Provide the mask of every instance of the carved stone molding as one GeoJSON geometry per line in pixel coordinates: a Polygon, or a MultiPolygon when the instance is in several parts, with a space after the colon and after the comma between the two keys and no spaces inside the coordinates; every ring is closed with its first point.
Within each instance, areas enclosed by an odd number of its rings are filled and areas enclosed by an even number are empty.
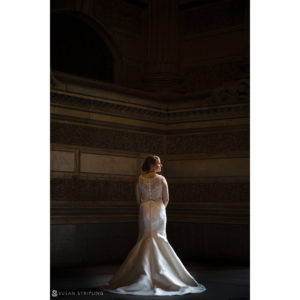
{"type": "Polygon", "coordinates": [[[93,98],[76,94],[64,93],[52,91],[51,96],[51,103],[52,107],[58,107],[88,112],[106,114],[112,116],[119,116],[144,121],[149,121],[158,124],[162,124],[162,133],[163,135],[164,125],[170,124],[176,122],[190,122],[208,120],[233,118],[249,116],[249,82],[246,78],[230,84],[224,85],[212,91],[209,96],[198,101],[197,105],[171,109],[168,104],[162,105],[160,108],[139,103],[138,101],[134,102],[123,101],[121,97],[119,99],[111,98],[93,98]]]}
{"type": "MultiPolygon", "coordinates": [[[[51,197],[52,201],[67,201],[69,198],[72,202],[89,201],[94,202],[101,201],[105,203],[118,203],[118,201],[125,202],[134,202],[135,197],[134,188],[136,179],[128,181],[120,180],[110,180],[107,178],[92,180],[88,178],[74,176],[71,178],[51,178],[51,197]]],[[[233,202],[240,202],[249,203],[249,182],[219,182],[215,180],[211,182],[182,182],[178,179],[176,182],[172,181],[169,182],[170,192],[170,198],[172,203],[187,202],[191,203],[214,202],[224,203],[233,202]]]]}
{"type": "Polygon", "coordinates": [[[61,144],[65,144],[98,148],[116,149],[128,151],[147,153],[155,153],[159,154],[163,152],[162,145],[162,136],[145,134],[118,130],[87,126],[82,126],[70,124],[54,122],[51,122],[51,143],[61,144]]]}
{"type": "MultiPolygon", "coordinates": [[[[111,223],[138,222],[138,206],[134,203],[125,202],[121,203],[114,202],[114,204],[107,202],[93,202],[89,201],[79,202],[66,201],[68,202],[53,201],[51,208],[51,224],[61,224],[92,223],[111,223]]],[[[249,205],[245,203],[215,203],[173,203],[168,205],[167,210],[168,222],[209,223],[232,224],[249,224],[249,205]]]]}
{"type": "Polygon", "coordinates": [[[51,197],[52,201],[66,201],[71,198],[71,202],[90,201],[100,201],[108,203],[111,202],[125,201],[131,199],[135,199],[134,188],[134,182],[129,182],[105,180],[90,180],[76,179],[76,177],[73,179],[61,179],[55,178],[51,179],[51,197]]]}
{"type": "Polygon", "coordinates": [[[166,118],[166,113],[163,111],[154,110],[150,108],[143,107],[143,105],[135,106],[130,105],[130,103],[126,104],[114,103],[112,101],[108,101],[104,99],[95,100],[89,99],[82,97],[60,94],[53,92],[51,94],[51,104],[54,105],[67,106],[76,107],[85,110],[96,112],[105,112],[109,114],[114,114],[122,116],[126,116],[132,118],[137,118],[151,120],[160,122],[166,118]]]}
{"type": "Polygon", "coordinates": [[[237,131],[218,133],[212,133],[193,135],[171,136],[167,136],[167,154],[177,154],[200,153],[222,153],[238,151],[248,151],[250,142],[249,131],[245,130],[246,131],[237,131]]]}

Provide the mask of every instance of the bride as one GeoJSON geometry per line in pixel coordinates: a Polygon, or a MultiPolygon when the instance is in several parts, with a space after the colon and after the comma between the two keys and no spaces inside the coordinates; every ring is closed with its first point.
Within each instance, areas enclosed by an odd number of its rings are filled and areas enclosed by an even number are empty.
{"type": "Polygon", "coordinates": [[[184,266],[167,240],[166,231],[166,210],[169,200],[168,184],[164,176],[156,174],[161,171],[162,165],[159,156],[150,156],[145,159],[142,169],[145,172],[139,176],[136,185],[136,198],[139,205],[139,235],[136,243],[129,253],[127,257],[107,285],[101,287],[101,290],[119,294],[125,294],[151,296],[160,296],[181,295],[189,293],[200,293],[206,291],[205,287],[197,282],[184,266]]]}

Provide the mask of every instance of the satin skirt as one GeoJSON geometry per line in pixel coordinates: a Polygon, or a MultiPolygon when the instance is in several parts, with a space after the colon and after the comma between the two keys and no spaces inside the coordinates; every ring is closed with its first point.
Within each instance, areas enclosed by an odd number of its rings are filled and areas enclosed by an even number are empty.
{"type": "Polygon", "coordinates": [[[143,201],[139,208],[139,233],[137,241],[122,264],[109,282],[109,283],[99,289],[118,294],[125,294],[151,296],[162,296],[181,295],[191,293],[200,293],[205,291],[206,289],[203,285],[198,283],[190,273],[186,269],[167,240],[166,231],[166,224],[167,220],[166,213],[166,209],[161,199],[143,201]]]}

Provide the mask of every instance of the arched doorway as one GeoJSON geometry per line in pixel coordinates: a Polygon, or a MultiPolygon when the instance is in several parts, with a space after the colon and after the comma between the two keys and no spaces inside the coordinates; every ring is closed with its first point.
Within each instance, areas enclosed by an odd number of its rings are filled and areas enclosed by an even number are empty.
{"type": "Polygon", "coordinates": [[[119,67],[119,62],[116,54],[104,33],[101,35],[101,29],[97,28],[96,24],[92,24],[93,21],[87,22],[86,17],[81,14],[69,12],[60,12],[51,14],[51,69],[53,70],[107,82],[116,82],[116,77],[119,67]]]}

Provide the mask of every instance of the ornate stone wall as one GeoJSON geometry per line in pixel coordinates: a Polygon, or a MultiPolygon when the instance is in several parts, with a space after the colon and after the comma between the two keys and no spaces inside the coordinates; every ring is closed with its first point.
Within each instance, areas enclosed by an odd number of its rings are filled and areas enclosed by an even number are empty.
{"type": "Polygon", "coordinates": [[[162,153],[162,137],[160,136],[147,134],[147,135],[139,133],[127,131],[89,126],[85,126],[81,124],[73,124],[54,122],[51,125],[51,137],[52,143],[59,144],[82,146],[86,147],[112,149],[136,152],[151,153],[162,153]]]}
{"type": "Polygon", "coordinates": [[[249,131],[245,130],[238,131],[233,131],[217,132],[187,135],[177,136],[167,136],[167,154],[179,154],[202,153],[229,153],[249,150],[249,131]]]}
{"type": "Polygon", "coordinates": [[[133,188],[143,160],[148,154],[159,154],[164,164],[163,174],[168,180],[170,191],[170,202],[168,208],[168,236],[177,253],[184,259],[249,263],[249,23],[249,6],[247,1],[241,0],[207,1],[178,1],[177,8],[173,1],[156,1],[152,6],[145,0],[132,1],[128,0],[65,0],[61,1],[51,0],[52,13],[69,13],[78,15],[105,40],[116,61],[115,82],[110,84],[52,71],[51,82],[51,184],[52,266],[87,264],[123,261],[137,237],[137,221],[138,211],[133,188]],[[162,17],[155,18],[158,9],[162,17]],[[119,250],[120,243],[125,246],[119,250]]]}
{"type": "Polygon", "coordinates": [[[134,184],[145,156],[151,153],[160,154],[164,164],[163,173],[168,179],[170,191],[170,203],[168,207],[168,232],[174,245],[181,244],[185,241],[195,246],[194,250],[177,245],[179,252],[184,259],[197,259],[197,253],[201,253],[201,257],[207,261],[218,259],[243,263],[247,262],[247,250],[248,240],[246,234],[249,221],[249,105],[247,95],[241,97],[235,85],[227,87],[199,97],[179,98],[172,105],[158,101],[155,95],[114,87],[108,84],[99,83],[61,74],[53,74],[51,101],[51,216],[53,234],[52,243],[53,266],[84,264],[107,261],[118,262],[122,260],[136,239],[138,207],[135,201],[134,184]],[[224,234],[233,242],[218,253],[214,249],[222,240],[224,234]],[[194,224],[192,228],[197,228],[189,238],[177,233],[188,229],[189,224],[194,224]],[[111,225],[113,235],[117,231],[121,234],[108,240],[103,231],[111,225]],[[108,256],[106,249],[112,249],[121,242],[125,244],[124,251],[110,251],[108,256]],[[85,235],[85,231],[96,232],[102,232],[101,239],[98,233],[91,237],[85,235]],[[210,229],[218,226],[228,229],[222,233],[210,229]],[[89,250],[91,244],[97,251],[93,252],[89,250]],[[211,241],[209,231],[212,235],[215,243],[211,241]],[[201,235],[197,230],[204,230],[201,235]],[[71,227],[74,233],[70,235],[71,227]],[[240,239],[234,240],[240,234],[240,239]]]}
{"type": "Polygon", "coordinates": [[[170,197],[173,202],[200,202],[211,203],[238,202],[249,203],[249,182],[218,182],[186,182],[182,183],[178,182],[169,184],[170,188],[170,197]]]}
{"type": "Polygon", "coordinates": [[[135,186],[132,182],[111,180],[98,180],[80,179],[76,178],[52,178],[51,183],[51,198],[55,201],[101,201],[105,202],[126,201],[131,201],[135,199],[135,195],[134,190],[135,186]]]}

